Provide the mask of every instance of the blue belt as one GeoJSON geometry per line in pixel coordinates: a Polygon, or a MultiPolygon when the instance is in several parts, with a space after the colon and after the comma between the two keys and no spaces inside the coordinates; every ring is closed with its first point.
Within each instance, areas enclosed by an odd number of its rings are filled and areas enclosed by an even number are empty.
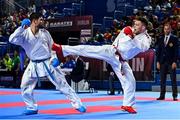
{"type": "Polygon", "coordinates": [[[30,60],[33,62],[38,63],[43,62],[51,58],[45,58],[47,59],[35,60],[30,60]]]}
{"type": "Polygon", "coordinates": [[[44,61],[43,64],[44,64],[47,71],[53,81],[55,81],[55,78],[51,72],[48,67],[45,63],[44,61]]]}
{"type": "MultiPolygon", "coordinates": [[[[55,78],[49,69],[45,62],[45,61],[49,59],[48,57],[47,59],[37,60],[31,60],[32,62],[37,63],[43,62],[44,65],[48,73],[53,81],[55,81],[55,78]]],[[[37,72],[37,66],[35,66],[35,70],[38,80],[39,81],[40,81],[39,78],[39,76],[37,72]]]]}

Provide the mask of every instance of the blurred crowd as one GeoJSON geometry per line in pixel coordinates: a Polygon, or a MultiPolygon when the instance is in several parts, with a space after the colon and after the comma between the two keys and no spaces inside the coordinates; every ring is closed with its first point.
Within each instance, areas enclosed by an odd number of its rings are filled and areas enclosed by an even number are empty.
{"type": "Polygon", "coordinates": [[[105,30],[99,30],[101,29],[96,30],[95,34],[93,38],[89,40],[90,43],[95,42],[101,43],[104,44],[111,44],[122,29],[124,27],[130,25],[130,27],[133,23],[132,24],[133,19],[137,16],[142,16],[148,19],[149,23],[148,28],[148,32],[152,38],[152,41],[151,48],[155,48],[157,44],[158,40],[158,39],[163,33],[163,27],[164,23],[169,22],[170,22],[172,29],[173,34],[179,37],[180,37],[180,2],[178,1],[167,1],[169,0],[161,1],[162,0],[156,1],[154,0],[153,2],[151,1],[149,6],[145,6],[144,8],[134,9],[133,14],[132,16],[126,16],[124,17],[120,20],[114,19],[112,22],[112,26],[109,28],[105,28],[105,30]]]}

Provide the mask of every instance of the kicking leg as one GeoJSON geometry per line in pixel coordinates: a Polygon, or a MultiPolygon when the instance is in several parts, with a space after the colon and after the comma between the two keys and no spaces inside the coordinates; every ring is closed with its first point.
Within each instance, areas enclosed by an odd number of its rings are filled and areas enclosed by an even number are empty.
{"type": "Polygon", "coordinates": [[[110,45],[95,46],[89,45],[79,45],[75,46],[61,45],[55,45],[57,44],[53,45],[52,49],[56,51],[58,54],[62,54],[60,55],[61,57],[63,53],[64,58],[65,57],[69,55],[77,55],[87,57],[94,58],[106,61],[109,63],[113,62],[112,59],[113,57],[114,59],[115,53],[115,49],[110,45]]]}

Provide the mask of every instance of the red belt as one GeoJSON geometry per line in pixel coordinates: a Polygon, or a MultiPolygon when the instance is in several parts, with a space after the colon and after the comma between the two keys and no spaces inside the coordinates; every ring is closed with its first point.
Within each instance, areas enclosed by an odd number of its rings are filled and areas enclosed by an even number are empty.
{"type": "Polygon", "coordinates": [[[115,54],[119,56],[119,61],[125,62],[126,60],[123,59],[121,55],[117,49],[117,47],[113,45],[113,46],[116,50],[115,54]]]}

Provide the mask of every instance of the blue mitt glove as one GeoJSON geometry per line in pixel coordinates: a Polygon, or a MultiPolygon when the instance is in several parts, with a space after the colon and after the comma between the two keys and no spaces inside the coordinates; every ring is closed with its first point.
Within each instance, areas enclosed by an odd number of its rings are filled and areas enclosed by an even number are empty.
{"type": "Polygon", "coordinates": [[[51,63],[53,67],[57,67],[60,63],[58,59],[56,58],[55,57],[52,61],[52,63],[51,63]]]}
{"type": "Polygon", "coordinates": [[[24,19],[23,19],[21,23],[21,27],[24,28],[26,26],[28,26],[29,27],[31,23],[30,19],[26,18],[24,19]]]}

